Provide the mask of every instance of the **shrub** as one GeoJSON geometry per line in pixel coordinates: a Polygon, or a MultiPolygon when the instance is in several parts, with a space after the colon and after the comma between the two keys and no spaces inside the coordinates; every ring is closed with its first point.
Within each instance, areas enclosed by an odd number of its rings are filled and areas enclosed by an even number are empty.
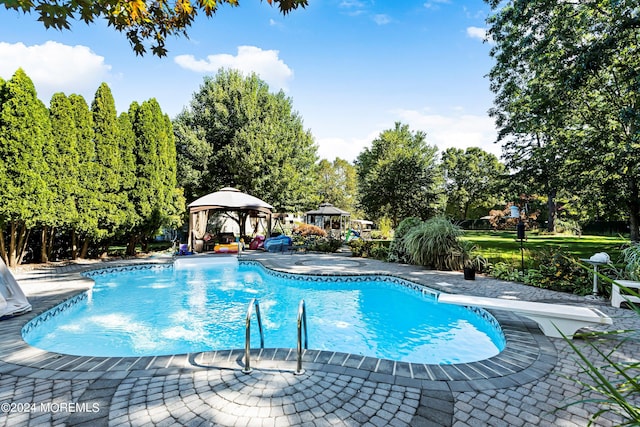
{"type": "Polygon", "coordinates": [[[381,244],[374,244],[370,251],[370,257],[373,258],[377,260],[385,261],[388,259],[389,253],[389,247],[386,246],[381,244]]]}
{"type": "Polygon", "coordinates": [[[386,261],[389,254],[389,248],[388,241],[386,242],[372,241],[359,239],[357,240],[353,240],[347,243],[351,250],[354,257],[358,257],[373,258],[379,260],[386,261]]]}
{"type": "Polygon", "coordinates": [[[410,260],[405,245],[404,238],[410,230],[424,223],[419,218],[413,217],[409,217],[401,221],[394,233],[394,239],[391,244],[389,251],[388,260],[391,262],[397,262],[408,263],[410,260]]]}
{"type": "Polygon", "coordinates": [[[421,225],[410,230],[405,239],[405,245],[411,261],[413,263],[441,270],[457,270],[462,268],[462,261],[460,251],[459,237],[463,234],[463,230],[444,217],[435,217],[426,221],[421,225]]]}
{"type": "Polygon", "coordinates": [[[293,233],[304,237],[313,236],[326,237],[327,235],[326,231],[321,228],[314,225],[308,224],[300,224],[293,229],[293,233]]]}
{"type": "Polygon", "coordinates": [[[372,242],[359,239],[354,240],[350,240],[347,245],[350,249],[352,253],[352,256],[357,257],[363,257],[365,253],[368,253],[372,242]],[[369,246],[369,248],[366,247],[369,246]]]}
{"type": "Polygon", "coordinates": [[[621,253],[622,262],[624,265],[624,275],[630,280],[636,281],[640,281],[640,244],[636,243],[630,245],[622,250],[621,253]]]}
{"type": "Polygon", "coordinates": [[[580,295],[588,295],[592,290],[593,282],[593,278],[589,271],[581,267],[572,256],[562,249],[558,247],[548,247],[535,252],[532,255],[537,274],[531,277],[529,281],[531,285],[542,288],[572,293],[580,295]]]}
{"type": "Polygon", "coordinates": [[[342,241],[338,239],[328,238],[314,238],[316,239],[311,239],[307,245],[307,249],[311,251],[323,252],[332,253],[337,251],[342,245],[342,241]]]}
{"type": "Polygon", "coordinates": [[[497,262],[490,265],[489,274],[493,277],[500,280],[513,281],[522,281],[522,275],[517,266],[507,262],[497,262]]]}

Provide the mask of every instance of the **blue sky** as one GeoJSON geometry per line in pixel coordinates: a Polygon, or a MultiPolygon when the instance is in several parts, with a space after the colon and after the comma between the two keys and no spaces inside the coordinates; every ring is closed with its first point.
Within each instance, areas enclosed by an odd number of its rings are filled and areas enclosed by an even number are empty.
{"type": "Polygon", "coordinates": [[[412,130],[426,131],[428,142],[440,148],[478,146],[497,155],[501,150],[494,142],[496,134],[493,122],[487,115],[493,99],[486,76],[493,62],[488,54],[491,45],[483,42],[485,22],[489,9],[482,0],[376,0],[310,0],[308,7],[283,16],[265,1],[241,0],[240,7],[223,6],[213,18],[199,17],[189,31],[190,38],[171,38],[167,40],[168,55],[162,59],[152,56],[136,57],[124,36],[100,23],[88,26],[74,21],[71,31],[45,30],[35,17],[0,9],[0,76],[6,80],[21,66],[33,80],[39,96],[47,105],[54,92],[79,93],[90,103],[99,84],[106,81],[112,90],[119,113],[127,110],[130,103],[155,97],[166,113],[173,117],[186,107],[206,75],[214,75],[219,67],[236,68],[244,72],[256,71],[273,91],[283,89],[314,136],[321,157],[331,159],[339,157],[352,161],[382,131],[393,127],[396,120],[409,124],[412,130]]]}

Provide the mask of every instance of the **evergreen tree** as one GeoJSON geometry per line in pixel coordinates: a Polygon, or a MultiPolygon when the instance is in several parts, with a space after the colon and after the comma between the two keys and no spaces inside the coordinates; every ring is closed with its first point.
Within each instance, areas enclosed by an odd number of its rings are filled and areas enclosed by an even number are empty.
{"type": "Polygon", "coordinates": [[[110,89],[106,83],[102,83],[96,93],[91,107],[93,119],[95,138],[95,146],[97,169],[97,180],[99,184],[96,196],[99,205],[98,218],[98,232],[96,237],[102,241],[105,252],[108,246],[108,238],[114,237],[122,225],[126,222],[129,202],[126,198],[126,194],[122,192],[121,177],[123,169],[119,130],[115,103],[110,89]]]}
{"type": "Polygon", "coordinates": [[[77,148],[78,137],[73,110],[70,100],[62,93],[55,93],[51,100],[49,110],[51,125],[52,144],[48,144],[49,149],[44,153],[50,169],[47,181],[53,197],[52,202],[49,206],[49,216],[43,221],[42,232],[41,261],[46,262],[51,257],[56,229],[62,227],[70,227],[78,221],[78,212],[76,202],[79,192],[79,160],[77,148]]]}
{"type": "Polygon", "coordinates": [[[11,79],[0,84],[0,201],[0,228],[0,254],[8,265],[14,267],[23,260],[30,230],[45,218],[52,199],[46,180],[49,169],[44,157],[44,153],[51,138],[51,127],[46,106],[38,100],[35,88],[31,80],[22,69],[18,69],[11,79]]]}
{"type": "Polygon", "coordinates": [[[79,95],[71,94],[69,98],[72,109],[77,138],[78,168],[78,190],[76,201],[78,216],[71,233],[71,257],[75,260],[78,256],[86,258],[90,241],[95,239],[99,236],[98,217],[100,205],[98,173],[94,137],[94,130],[92,114],[84,98],[79,95]],[[78,253],[78,237],[82,242],[80,253],[78,253]]]}
{"type": "Polygon", "coordinates": [[[136,219],[135,226],[129,236],[127,253],[133,255],[135,251],[136,244],[140,242],[145,245],[163,226],[176,226],[179,222],[179,218],[184,209],[184,200],[181,196],[181,192],[176,188],[176,151],[171,122],[167,116],[163,114],[160,106],[154,98],[139,105],[134,103],[130,108],[129,114],[133,119],[133,131],[135,135],[136,177],[131,193],[136,219]]]}
{"type": "Polygon", "coordinates": [[[136,183],[137,166],[136,161],[136,139],[130,115],[124,111],[118,116],[119,139],[119,148],[121,155],[121,170],[120,175],[121,191],[125,198],[128,202],[125,206],[127,210],[123,222],[120,227],[120,233],[126,236],[137,223],[137,218],[134,206],[132,200],[132,193],[135,187],[136,183]]]}
{"type": "Polygon", "coordinates": [[[182,188],[178,187],[177,170],[177,157],[176,140],[171,119],[166,113],[164,116],[164,130],[167,136],[166,155],[162,156],[165,160],[164,177],[166,197],[164,211],[166,218],[164,225],[171,228],[177,228],[183,223],[183,217],[186,207],[186,203],[182,188]]]}

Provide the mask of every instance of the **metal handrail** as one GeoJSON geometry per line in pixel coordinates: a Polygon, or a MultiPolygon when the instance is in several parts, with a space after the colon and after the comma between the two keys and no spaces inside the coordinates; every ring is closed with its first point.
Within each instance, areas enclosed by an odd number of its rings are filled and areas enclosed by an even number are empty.
{"type": "Polygon", "coordinates": [[[253,371],[250,366],[250,329],[252,309],[255,307],[255,311],[260,335],[260,347],[264,349],[264,338],[262,325],[260,312],[258,300],[254,297],[250,302],[247,310],[245,330],[245,358],[244,367],[242,372],[247,374],[253,371]]]}
{"type": "Polygon", "coordinates": [[[299,304],[297,320],[297,367],[294,373],[296,375],[300,375],[304,373],[304,371],[302,368],[302,330],[304,326],[304,348],[308,350],[308,340],[307,327],[306,312],[305,303],[302,299],[299,304]]]}

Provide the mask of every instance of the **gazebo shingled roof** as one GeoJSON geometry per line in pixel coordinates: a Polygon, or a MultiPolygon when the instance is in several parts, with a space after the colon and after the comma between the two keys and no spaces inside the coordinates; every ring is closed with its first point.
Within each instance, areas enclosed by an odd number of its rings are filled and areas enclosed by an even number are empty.
{"type": "Polygon", "coordinates": [[[350,216],[350,213],[338,208],[334,206],[330,203],[322,203],[317,210],[314,210],[306,212],[305,215],[313,215],[320,216],[318,215],[327,216],[350,216]]]}

